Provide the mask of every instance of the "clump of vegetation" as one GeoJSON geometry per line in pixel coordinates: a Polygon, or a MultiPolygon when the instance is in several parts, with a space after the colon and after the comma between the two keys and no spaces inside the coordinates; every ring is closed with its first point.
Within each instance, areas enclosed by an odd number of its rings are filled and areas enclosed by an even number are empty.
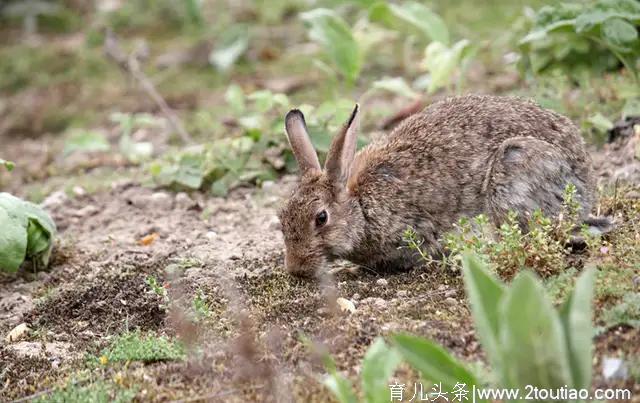
{"type": "Polygon", "coordinates": [[[137,392],[135,388],[127,389],[123,388],[112,382],[105,381],[101,380],[85,385],[79,382],[71,382],[63,388],[58,389],[46,397],[42,397],[34,400],[34,402],[45,403],[64,403],[68,402],[89,403],[108,403],[112,402],[119,403],[131,402],[134,398],[137,392]]]}
{"type": "Polygon", "coordinates": [[[4,167],[6,170],[10,172],[11,171],[14,169],[15,165],[12,161],[8,161],[0,158],[0,166],[4,167]]]}
{"type": "Polygon", "coordinates": [[[150,333],[144,336],[140,331],[134,331],[125,333],[119,336],[112,341],[109,347],[102,351],[100,358],[100,363],[139,361],[146,363],[162,361],[180,360],[185,357],[185,351],[183,345],[176,341],[171,340],[165,336],[158,336],[150,333]]]}
{"type": "MultiPolygon", "coordinates": [[[[559,309],[555,309],[552,301],[545,292],[542,285],[531,272],[521,272],[508,288],[492,276],[481,260],[471,254],[465,254],[463,260],[464,280],[478,336],[491,364],[497,384],[491,386],[524,390],[527,385],[548,390],[563,388],[587,389],[591,386],[592,368],[592,306],[594,271],[588,270],[577,279],[574,289],[559,309]]],[[[392,337],[393,345],[389,347],[380,339],[375,341],[368,350],[362,365],[363,382],[362,387],[366,402],[388,401],[390,394],[389,379],[402,359],[419,371],[423,379],[440,385],[441,392],[451,394],[461,383],[469,391],[475,385],[483,385],[473,373],[441,347],[429,340],[411,335],[401,334],[392,337]]],[[[329,373],[325,383],[340,402],[357,402],[349,382],[335,370],[335,364],[329,359],[327,365],[329,373]]],[[[479,397],[481,402],[490,396],[479,397]]]]}
{"type": "Polygon", "coordinates": [[[29,260],[35,269],[47,268],[53,245],[56,229],[55,223],[45,211],[35,204],[25,201],[7,193],[0,193],[0,226],[2,230],[0,234],[0,271],[16,272],[25,260],[29,260]]]}
{"type": "Polygon", "coordinates": [[[623,296],[622,301],[618,304],[606,310],[602,315],[602,319],[607,327],[616,326],[622,324],[638,328],[640,328],[640,295],[636,292],[629,292],[623,296]]]}
{"type": "MultiPolygon", "coordinates": [[[[530,268],[544,277],[562,272],[566,267],[565,257],[568,253],[566,246],[570,241],[579,225],[578,219],[579,205],[576,200],[576,186],[568,185],[565,191],[563,209],[556,220],[546,217],[539,209],[529,218],[527,231],[523,232],[519,222],[519,218],[515,212],[509,212],[504,223],[498,228],[493,227],[485,215],[480,215],[472,219],[462,218],[455,226],[455,230],[445,235],[444,244],[450,254],[445,260],[446,264],[458,266],[461,260],[462,252],[470,250],[482,257],[486,262],[491,263],[501,277],[510,278],[524,268],[530,268]]],[[[593,236],[583,229],[582,234],[588,244],[592,242],[593,236]]]]}
{"type": "MultiPolygon", "coordinates": [[[[206,144],[188,147],[178,152],[170,152],[150,164],[150,171],[156,183],[172,188],[206,190],[217,196],[224,196],[229,190],[242,184],[257,184],[277,178],[279,173],[294,171],[295,163],[282,132],[285,112],[291,108],[291,103],[285,94],[262,90],[247,94],[237,85],[232,85],[226,91],[225,98],[234,115],[232,124],[239,129],[238,135],[215,140],[206,144]]],[[[314,110],[307,122],[313,143],[322,155],[327,152],[334,132],[347,116],[353,106],[351,102],[327,102],[315,108],[309,105],[300,106],[306,113],[314,110]]]]}
{"type": "Polygon", "coordinates": [[[541,8],[535,15],[532,30],[519,42],[523,56],[522,65],[536,73],[552,69],[562,69],[570,71],[581,69],[604,71],[610,69],[620,61],[640,85],[640,78],[637,66],[637,60],[640,55],[640,44],[637,27],[640,23],[640,4],[634,0],[599,0],[594,2],[566,3],[541,8]]]}
{"type": "Polygon", "coordinates": [[[198,289],[193,299],[192,304],[192,308],[195,315],[195,319],[198,321],[206,319],[210,317],[212,313],[210,304],[205,293],[200,289],[198,289]]]}
{"type": "MultiPolygon", "coordinates": [[[[450,34],[447,26],[440,16],[421,3],[415,2],[404,2],[400,4],[388,4],[384,2],[373,2],[365,7],[356,23],[350,26],[336,11],[322,8],[312,10],[302,14],[302,18],[308,26],[309,37],[322,46],[331,66],[316,60],[316,65],[331,76],[335,70],[350,84],[355,83],[364,67],[368,55],[379,43],[400,37],[405,40],[404,47],[405,53],[399,61],[407,68],[407,59],[415,57],[409,51],[415,43],[423,46],[428,43],[424,49],[424,58],[420,64],[421,74],[412,85],[418,90],[426,90],[430,93],[450,85],[456,72],[465,66],[473,52],[473,48],[468,40],[463,39],[453,44],[450,43],[450,34]]],[[[372,87],[386,89],[404,96],[414,97],[415,93],[402,77],[385,78],[372,87]]]]}

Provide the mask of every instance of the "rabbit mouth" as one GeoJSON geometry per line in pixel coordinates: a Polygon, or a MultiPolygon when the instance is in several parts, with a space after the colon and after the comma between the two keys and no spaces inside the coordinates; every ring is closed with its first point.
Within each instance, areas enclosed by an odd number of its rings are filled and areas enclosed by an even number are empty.
{"type": "Polygon", "coordinates": [[[285,270],[290,274],[300,277],[312,277],[319,273],[324,266],[326,266],[327,260],[324,256],[320,256],[315,254],[308,254],[304,256],[297,256],[291,253],[287,252],[285,254],[285,270]]]}

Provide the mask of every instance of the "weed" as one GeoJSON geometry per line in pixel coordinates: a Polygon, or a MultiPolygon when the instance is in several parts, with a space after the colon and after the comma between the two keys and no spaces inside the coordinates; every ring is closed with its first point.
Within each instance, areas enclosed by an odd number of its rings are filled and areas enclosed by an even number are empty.
{"type": "MultiPolygon", "coordinates": [[[[455,229],[444,236],[443,242],[450,254],[446,259],[448,264],[454,266],[459,265],[462,252],[469,250],[479,255],[486,262],[491,262],[501,277],[510,278],[523,268],[530,268],[545,277],[560,273],[566,268],[566,258],[568,251],[565,247],[572,238],[578,223],[580,205],[576,199],[576,187],[569,184],[564,193],[564,200],[561,212],[555,220],[546,217],[540,210],[536,210],[528,220],[527,232],[523,232],[518,215],[511,210],[499,228],[494,228],[484,214],[471,219],[464,217],[454,226],[455,229]]],[[[581,234],[592,249],[596,247],[596,239],[584,230],[581,234]]]]}
{"type": "Polygon", "coordinates": [[[185,354],[184,347],[178,342],[171,340],[164,336],[160,336],[150,333],[145,336],[138,331],[133,331],[122,334],[112,341],[109,347],[102,351],[100,358],[100,362],[119,362],[140,361],[146,363],[162,361],[180,360],[184,358],[185,354]]]}
{"type": "Polygon", "coordinates": [[[152,292],[157,295],[164,300],[167,298],[167,290],[164,285],[161,285],[158,281],[155,276],[150,275],[145,279],[145,283],[150,287],[151,292],[152,292]]]}
{"type": "Polygon", "coordinates": [[[210,317],[212,312],[209,304],[207,300],[207,297],[201,289],[198,289],[193,299],[192,305],[194,312],[196,316],[196,320],[202,320],[210,317]]]}
{"type": "Polygon", "coordinates": [[[622,302],[604,311],[601,317],[607,327],[613,327],[621,324],[625,324],[633,327],[640,328],[640,295],[636,292],[629,292],[622,297],[622,302]]]}
{"type": "Polygon", "coordinates": [[[128,389],[124,389],[111,382],[101,380],[83,386],[79,383],[71,382],[63,388],[56,390],[50,395],[36,399],[35,402],[42,403],[48,402],[61,403],[71,402],[84,403],[108,403],[112,402],[119,403],[132,402],[137,392],[134,388],[128,389]]]}

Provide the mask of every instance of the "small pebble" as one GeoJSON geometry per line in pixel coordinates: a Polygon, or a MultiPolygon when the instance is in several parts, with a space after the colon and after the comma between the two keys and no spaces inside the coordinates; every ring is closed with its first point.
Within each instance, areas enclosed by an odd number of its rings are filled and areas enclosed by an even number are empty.
{"type": "Polygon", "coordinates": [[[458,301],[455,299],[451,297],[449,297],[445,299],[445,303],[447,303],[449,305],[453,306],[457,305],[458,301]]]}
{"type": "Polygon", "coordinates": [[[5,339],[6,342],[9,343],[17,341],[25,337],[29,331],[30,330],[27,325],[26,323],[21,323],[12,329],[7,335],[5,339]]]}
{"type": "Polygon", "coordinates": [[[205,235],[206,238],[210,240],[217,238],[218,234],[214,231],[208,231],[205,235]]]}
{"type": "Polygon", "coordinates": [[[408,291],[406,290],[398,290],[396,294],[398,296],[396,297],[402,298],[408,296],[408,291]]]}
{"type": "Polygon", "coordinates": [[[605,357],[603,361],[602,368],[602,374],[605,380],[616,379],[625,380],[628,376],[628,371],[626,366],[623,360],[619,358],[605,357]]]}
{"type": "Polygon", "coordinates": [[[336,299],[336,302],[342,311],[352,313],[356,311],[356,310],[355,306],[353,302],[347,299],[340,297],[336,299]]]}
{"type": "Polygon", "coordinates": [[[83,187],[79,186],[74,186],[72,189],[73,194],[79,197],[86,195],[86,191],[83,187]]]}
{"type": "Polygon", "coordinates": [[[386,286],[388,285],[388,281],[385,279],[381,278],[376,281],[376,284],[380,286],[386,286]]]}
{"type": "Polygon", "coordinates": [[[60,206],[68,201],[68,196],[64,192],[60,191],[56,191],[47,196],[41,204],[41,207],[45,209],[51,209],[60,206]]]}

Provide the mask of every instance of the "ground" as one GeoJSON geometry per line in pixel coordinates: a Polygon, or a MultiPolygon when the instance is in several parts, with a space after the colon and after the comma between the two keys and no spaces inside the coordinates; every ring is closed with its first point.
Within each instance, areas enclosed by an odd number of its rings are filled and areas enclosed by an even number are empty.
{"type": "MultiPolygon", "coordinates": [[[[280,171],[276,178],[237,187],[222,197],[201,190],[177,191],[152,182],[146,164],[136,164],[112,152],[62,154],[71,129],[84,125],[102,130],[110,143],[116,144],[120,134],[108,120],[106,110],[160,114],[156,106],[94,48],[85,49],[86,31],[47,36],[47,44],[20,45],[18,28],[6,30],[15,41],[0,50],[8,55],[19,54],[35,66],[48,65],[46,77],[26,74],[10,63],[13,80],[5,80],[0,105],[0,157],[17,162],[13,173],[0,172],[0,189],[43,204],[59,229],[49,269],[35,273],[27,266],[16,275],[0,274],[0,401],[20,399],[182,401],[325,401],[332,398],[320,381],[325,371],[320,356],[325,349],[333,356],[340,370],[356,381],[364,351],[375,338],[405,331],[433,339],[486,377],[486,359],[476,337],[460,273],[428,263],[405,272],[375,273],[340,261],[332,266],[338,274],[319,282],[291,277],[283,271],[283,243],[276,212],[297,181],[295,174],[280,171]],[[152,343],[139,354],[121,346],[122,338],[151,337],[152,343]],[[22,323],[29,329],[15,341],[4,338],[22,323]],[[336,296],[353,302],[355,311],[344,310],[335,304],[336,296]],[[123,348],[125,359],[118,359],[114,349],[123,348]]],[[[545,285],[559,300],[571,287],[576,273],[589,266],[598,267],[594,321],[601,329],[595,339],[594,385],[599,388],[631,388],[634,401],[640,401],[640,328],[627,324],[606,322],[606,313],[640,288],[640,160],[640,133],[626,134],[607,142],[590,140],[588,145],[600,186],[600,200],[592,213],[614,217],[618,226],[596,249],[568,257],[567,272],[545,279],[545,285]],[[622,357],[630,374],[619,378],[604,378],[602,367],[604,359],[622,357]]],[[[516,72],[485,61],[471,66],[465,91],[530,96],[560,109],[578,123],[602,101],[608,114],[619,104],[617,89],[625,85],[618,73],[591,79],[597,90],[571,88],[549,96],[556,88],[553,80],[535,86],[522,80],[516,72]]],[[[198,65],[156,73],[155,80],[170,106],[178,111],[199,142],[207,142],[207,121],[216,120],[215,138],[236,124],[224,105],[225,78],[207,76],[198,65]],[[196,112],[214,110],[204,124],[196,112]]],[[[265,67],[235,73],[233,79],[248,89],[276,87],[304,102],[318,102],[330,92],[316,76],[299,78],[312,64],[305,60],[293,68],[303,86],[289,76],[282,78],[289,55],[279,54],[289,40],[274,32],[275,44],[259,42],[248,57],[265,67]]],[[[370,118],[389,117],[407,104],[393,97],[372,97],[370,118]]],[[[163,131],[139,130],[136,139],[151,141],[157,154],[170,149],[177,140],[163,131]]],[[[152,57],[177,63],[171,52],[181,44],[162,37],[153,42],[152,57]]],[[[395,378],[410,384],[419,378],[409,367],[402,366],[395,378]]],[[[386,134],[376,122],[364,124],[366,136],[386,134]]],[[[364,87],[378,72],[372,68],[359,86],[364,87]]],[[[287,19],[286,28],[297,35],[301,28],[287,19]]],[[[422,100],[426,105],[444,94],[439,93],[422,100]]],[[[145,33],[136,32],[127,38],[132,41],[145,33]]]]}

